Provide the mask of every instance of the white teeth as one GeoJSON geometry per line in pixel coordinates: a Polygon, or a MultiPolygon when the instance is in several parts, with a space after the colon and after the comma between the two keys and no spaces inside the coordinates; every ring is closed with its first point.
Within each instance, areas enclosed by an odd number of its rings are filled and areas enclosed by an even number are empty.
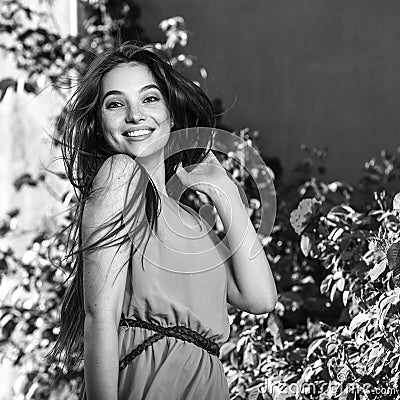
{"type": "Polygon", "coordinates": [[[152,130],[148,129],[139,129],[141,130],[130,131],[125,134],[129,137],[133,137],[144,136],[149,134],[152,133],[152,130]]]}

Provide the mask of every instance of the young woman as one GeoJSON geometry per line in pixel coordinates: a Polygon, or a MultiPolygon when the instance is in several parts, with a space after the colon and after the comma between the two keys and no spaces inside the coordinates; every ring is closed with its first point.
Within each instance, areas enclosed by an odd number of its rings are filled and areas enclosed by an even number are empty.
{"type": "Polygon", "coordinates": [[[227,302],[245,311],[256,314],[269,312],[274,309],[277,297],[273,276],[261,245],[243,204],[238,190],[210,149],[211,130],[192,130],[187,128],[212,127],[214,123],[212,105],[202,90],[173,69],[166,58],[154,48],[126,43],[99,56],[91,65],[66,108],[60,127],[63,133],[63,155],[69,178],[77,190],[79,203],[71,233],[75,259],[73,280],[63,301],[60,334],[52,355],[66,354],[65,364],[72,367],[84,356],[84,382],[79,399],[98,400],[194,400],[229,399],[228,386],[219,356],[219,346],[229,338],[227,302]],[[167,184],[175,175],[182,189],[187,187],[207,194],[213,202],[226,229],[228,246],[220,246],[218,237],[205,220],[192,210],[175,199],[167,184]],[[249,248],[256,243],[257,257],[249,258],[249,248]]]}

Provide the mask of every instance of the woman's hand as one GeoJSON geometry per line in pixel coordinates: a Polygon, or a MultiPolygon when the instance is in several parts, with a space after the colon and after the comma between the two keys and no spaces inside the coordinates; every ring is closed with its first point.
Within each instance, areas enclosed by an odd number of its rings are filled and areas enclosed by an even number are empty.
{"type": "Polygon", "coordinates": [[[220,190],[225,191],[236,185],[229,177],[225,169],[214,155],[212,151],[210,151],[203,161],[198,164],[191,170],[192,166],[184,168],[179,164],[177,171],[177,175],[184,186],[189,187],[194,190],[199,191],[211,197],[220,190]]]}

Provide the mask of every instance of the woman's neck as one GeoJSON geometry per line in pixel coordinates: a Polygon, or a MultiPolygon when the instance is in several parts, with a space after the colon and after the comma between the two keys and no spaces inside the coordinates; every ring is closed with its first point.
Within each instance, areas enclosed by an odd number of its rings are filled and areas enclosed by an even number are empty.
{"type": "Polygon", "coordinates": [[[146,170],[150,177],[154,183],[158,192],[163,195],[169,197],[166,189],[165,178],[165,166],[163,157],[163,153],[161,156],[157,157],[153,154],[152,156],[143,158],[137,158],[137,160],[146,170]]]}

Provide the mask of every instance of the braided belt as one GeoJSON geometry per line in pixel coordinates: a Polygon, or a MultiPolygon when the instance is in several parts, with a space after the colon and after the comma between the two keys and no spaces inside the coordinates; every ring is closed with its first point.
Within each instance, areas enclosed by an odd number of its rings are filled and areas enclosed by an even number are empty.
{"type": "Polygon", "coordinates": [[[137,319],[127,319],[122,315],[119,326],[134,327],[138,327],[143,328],[157,332],[141,343],[137,346],[120,361],[119,366],[120,371],[124,369],[136,357],[148,347],[152,345],[155,342],[166,336],[174,337],[181,340],[190,342],[206,350],[213,355],[219,356],[220,346],[212,340],[206,338],[197,332],[186,327],[178,325],[167,327],[151,323],[150,322],[137,319]]]}

